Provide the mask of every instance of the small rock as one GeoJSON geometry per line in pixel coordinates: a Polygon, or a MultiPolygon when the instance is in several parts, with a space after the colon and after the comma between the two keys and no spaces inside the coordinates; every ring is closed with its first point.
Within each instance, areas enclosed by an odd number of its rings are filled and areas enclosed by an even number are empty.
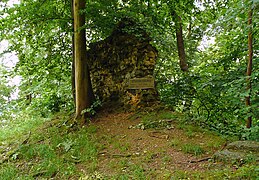
{"type": "Polygon", "coordinates": [[[227,145],[225,149],[214,154],[213,156],[214,160],[219,161],[225,161],[223,162],[232,161],[237,161],[244,160],[250,157],[253,157],[255,161],[259,161],[259,142],[253,141],[235,141],[237,142],[233,142],[227,145]]]}
{"type": "Polygon", "coordinates": [[[233,142],[227,145],[226,149],[231,150],[246,151],[250,151],[259,153],[259,142],[253,141],[237,141],[233,142]]]}

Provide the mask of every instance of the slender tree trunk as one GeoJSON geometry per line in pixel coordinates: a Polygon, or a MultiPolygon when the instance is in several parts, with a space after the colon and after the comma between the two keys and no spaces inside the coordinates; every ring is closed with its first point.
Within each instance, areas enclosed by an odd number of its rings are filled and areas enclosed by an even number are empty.
{"type": "Polygon", "coordinates": [[[182,21],[180,15],[179,17],[175,11],[172,11],[172,14],[175,24],[176,35],[177,41],[178,54],[180,62],[180,67],[182,71],[188,71],[188,66],[186,58],[184,43],[182,29],[182,21]]]}
{"type": "Polygon", "coordinates": [[[192,33],[192,23],[190,22],[188,26],[188,31],[187,38],[190,38],[192,33]]]}
{"type": "MultiPolygon", "coordinates": [[[[253,10],[251,9],[248,14],[248,24],[249,28],[248,37],[248,56],[247,73],[247,91],[249,91],[249,95],[246,98],[246,106],[250,108],[251,106],[251,102],[250,98],[252,89],[251,77],[252,71],[252,67],[253,51],[253,47],[252,43],[253,39],[252,34],[252,20],[253,10]]],[[[247,119],[246,127],[249,128],[252,126],[252,117],[250,114],[249,117],[247,119]]],[[[248,113],[251,113],[251,111],[250,109],[248,113]]]]}
{"type": "Polygon", "coordinates": [[[73,5],[74,1],[73,3],[74,0],[71,0],[71,8],[72,24],[73,24],[72,27],[72,62],[71,77],[72,94],[73,98],[74,104],[76,107],[76,103],[75,88],[75,52],[74,37],[74,10],[73,5]]]}
{"type": "MultiPolygon", "coordinates": [[[[30,105],[32,101],[32,94],[30,91],[26,96],[26,105],[30,105]]],[[[32,82],[29,78],[28,85],[27,83],[28,88],[31,88],[32,84],[32,82]]]]}
{"type": "MultiPolygon", "coordinates": [[[[183,72],[188,72],[188,65],[187,63],[185,50],[184,43],[182,25],[182,20],[180,16],[172,9],[171,10],[172,13],[171,13],[173,20],[175,24],[175,28],[177,41],[178,54],[179,58],[179,63],[180,67],[183,72]]],[[[189,112],[192,104],[192,100],[191,98],[187,98],[185,101],[184,107],[184,111],[189,112]]],[[[193,87],[192,83],[188,77],[188,81],[186,83],[187,86],[189,86],[193,87]]],[[[191,32],[191,25],[190,23],[189,30],[188,28],[190,34],[191,32]]]]}
{"type": "Polygon", "coordinates": [[[82,111],[90,107],[94,99],[93,91],[92,89],[89,70],[87,63],[86,54],[86,39],[85,34],[86,36],[85,30],[83,27],[85,24],[85,15],[80,11],[85,9],[85,0],[74,0],[73,6],[74,12],[74,42],[75,54],[74,52],[75,60],[75,84],[76,106],[76,120],[78,120],[81,125],[85,124],[86,122],[87,113],[82,113],[82,111]]]}
{"type": "Polygon", "coordinates": [[[76,105],[76,100],[75,85],[75,65],[74,50],[74,35],[73,35],[72,39],[73,41],[72,48],[73,54],[72,52],[73,57],[72,62],[72,67],[71,78],[72,90],[72,94],[75,107],[76,105]]]}
{"type": "Polygon", "coordinates": [[[32,94],[30,93],[26,95],[26,105],[30,105],[32,100],[32,94]]]}

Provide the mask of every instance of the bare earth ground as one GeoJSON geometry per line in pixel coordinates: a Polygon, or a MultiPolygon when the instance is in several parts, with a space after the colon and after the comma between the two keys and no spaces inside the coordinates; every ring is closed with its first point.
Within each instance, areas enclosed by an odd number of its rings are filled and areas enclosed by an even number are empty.
{"type": "MultiPolygon", "coordinates": [[[[132,113],[103,113],[95,118],[92,123],[97,127],[97,131],[95,135],[98,141],[101,145],[101,150],[98,155],[98,160],[97,171],[105,175],[111,176],[119,174],[130,174],[137,169],[143,170],[146,176],[152,179],[164,179],[165,174],[170,174],[176,171],[199,171],[199,172],[210,169],[210,167],[220,166],[220,164],[213,163],[206,160],[198,162],[196,160],[206,159],[206,157],[211,157],[212,154],[223,146],[223,143],[216,145],[215,146],[217,139],[212,140],[208,138],[213,138],[203,132],[196,132],[193,134],[189,135],[182,129],[176,128],[178,125],[173,123],[173,128],[169,130],[165,128],[160,130],[151,129],[143,130],[135,127],[141,122],[139,118],[131,120],[132,113]],[[205,150],[203,154],[198,156],[182,152],[181,145],[186,143],[194,143],[200,146],[205,150]]],[[[85,169],[81,164],[79,168],[85,169]]]]}

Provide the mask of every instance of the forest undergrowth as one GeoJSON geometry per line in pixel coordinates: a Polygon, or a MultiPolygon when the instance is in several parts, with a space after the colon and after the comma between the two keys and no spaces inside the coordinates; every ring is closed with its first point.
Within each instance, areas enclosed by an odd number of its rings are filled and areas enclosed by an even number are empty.
{"type": "Polygon", "coordinates": [[[209,130],[187,123],[185,114],[168,111],[161,111],[159,112],[141,112],[135,113],[101,112],[92,119],[87,126],[80,128],[71,127],[68,123],[71,116],[64,113],[55,114],[52,118],[31,118],[28,112],[20,115],[5,124],[1,124],[0,148],[0,179],[102,179],[256,179],[259,175],[258,163],[252,159],[247,160],[244,162],[230,162],[226,163],[216,162],[213,159],[213,153],[224,148],[225,144],[237,139],[237,137],[223,136],[209,130]]]}

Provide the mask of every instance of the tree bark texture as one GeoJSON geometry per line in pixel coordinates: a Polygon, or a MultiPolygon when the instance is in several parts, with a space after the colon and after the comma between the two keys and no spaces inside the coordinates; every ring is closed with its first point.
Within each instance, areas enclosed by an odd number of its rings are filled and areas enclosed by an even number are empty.
{"type": "Polygon", "coordinates": [[[74,10],[73,6],[74,0],[71,0],[71,8],[72,24],[72,62],[71,75],[71,79],[72,93],[74,104],[76,107],[76,103],[75,88],[75,55],[74,51],[75,53],[74,38],[74,10]]]}
{"type": "Polygon", "coordinates": [[[181,17],[177,15],[177,13],[173,11],[172,15],[175,23],[175,27],[176,33],[177,42],[178,54],[180,62],[180,67],[182,71],[188,71],[188,66],[186,58],[184,43],[183,35],[182,30],[182,22],[181,17]]]}
{"type": "MultiPolygon", "coordinates": [[[[248,55],[247,72],[247,86],[246,88],[248,92],[249,90],[249,94],[246,98],[246,105],[247,107],[251,107],[251,102],[250,98],[252,89],[252,84],[251,80],[252,68],[253,52],[253,48],[252,41],[253,43],[252,30],[252,20],[253,10],[251,9],[248,14],[248,24],[249,28],[248,37],[248,55]]],[[[246,127],[249,128],[252,126],[252,117],[251,115],[247,118],[246,127]]],[[[249,115],[251,112],[251,110],[249,110],[249,115]]]]}
{"type": "Polygon", "coordinates": [[[94,97],[91,83],[89,69],[87,64],[86,53],[86,39],[85,34],[86,36],[85,30],[83,27],[85,24],[85,17],[83,13],[82,12],[85,8],[85,1],[83,0],[74,0],[73,6],[74,12],[74,46],[75,50],[74,55],[75,59],[75,85],[76,107],[76,118],[79,122],[80,124],[84,124],[86,121],[87,114],[85,113],[82,114],[82,111],[90,107],[94,99],[94,97]]]}

